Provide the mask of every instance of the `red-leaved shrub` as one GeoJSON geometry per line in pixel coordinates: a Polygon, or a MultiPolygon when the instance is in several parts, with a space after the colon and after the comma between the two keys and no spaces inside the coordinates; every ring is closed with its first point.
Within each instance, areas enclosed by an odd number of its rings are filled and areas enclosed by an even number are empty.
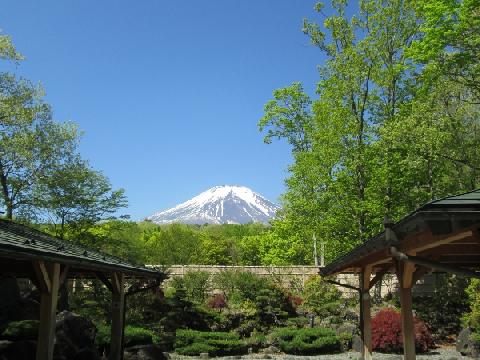
{"type": "Polygon", "coordinates": [[[227,303],[224,295],[222,294],[214,294],[213,298],[211,298],[208,302],[207,306],[213,309],[222,309],[227,307],[227,303]]]}
{"type": "MultiPolygon", "coordinates": [[[[375,351],[390,353],[399,353],[403,351],[403,341],[402,334],[401,317],[400,313],[390,308],[383,308],[373,318],[371,323],[372,329],[372,346],[375,351]]],[[[433,347],[433,341],[432,336],[428,328],[421,320],[414,316],[415,338],[415,346],[417,352],[426,352],[428,349],[433,347]]]]}
{"type": "Polygon", "coordinates": [[[303,303],[303,299],[299,296],[289,293],[288,295],[288,299],[292,304],[294,307],[295,309],[303,303]]]}

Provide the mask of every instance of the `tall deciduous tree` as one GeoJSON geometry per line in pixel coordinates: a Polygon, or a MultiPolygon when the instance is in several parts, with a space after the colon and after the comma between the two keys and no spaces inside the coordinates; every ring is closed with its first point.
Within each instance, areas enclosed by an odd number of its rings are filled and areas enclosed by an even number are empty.
{"type": "Polygon", "coordinates": [[[447,76],[451,79],[464,85],[472,90],[476,97],[476,101],[480,102],[480,0],[421,0],[416,5],[421,21],[421,38],[413,44],[410,51],[415,59],[426,65],[426,76],[435,78],[447,76]]]}
{"type": "Polygon", "coordinates": [[[274,136],[285,138],[292,146],[294,162],[290,167],[290,176],[286,181],[287,191],[283,198],[283,211],[279,220],[274,222],[270,234],[270,249],[265,252],[264,261],[285,263],[303,258],[307,262],[312,262],[311,239],[313,234],[327,245],[327,261],[381,231],[384,216],[398,219],[430,199],[451,193],[470,189],[478,184],[478,107],[474,101],[473,89],[464,82],[455,86],[447,73],[430,82],[426,92],[423,70],[410,54],[418,39],[422,39],[421,22],[413,1],[393,0],[360,0],[358,13],[349,16],[348,1],[333,0],[328,15],[324,14],[323,4],[318,4],[315,9],[325,19],[321,25],[304,20],[304,31],[327,57],[325,64],[320,67],[320,81],[317,89],[318,99],[311,101],[303,93],[300,84],[274,92],[274,101],[268,103],[259,128],[270,125],[267,140],[274,136]],[[277,255],[279,248],[296,252],[280,259],[277,255]],[[298,139],[308,139],[308,147],[298,146],[298,139]],[[280,94],[288,94],[288,106],[283,106],[284,101],[280,94]],[[301,106],[290,106],[297,99],[302,99],[301,106]],[[455,144],[463,144],[460,150],[455,144]]]}
{"type": "Polygon", "coordinates": [[[58,123],[52,120],[50,108],[42,99],[43,91],[39,86],[35,86],[26,80],[17,78],[10,74],[2,73],[0,77],[0,179],[2,202],[6,209],[6,216],[11,219],[16,211],[23,212],[31,210],[36,204],[34,188],[46,174],[71,155],[76,149],[78,138],[76,126],[70,123],[58,123]]]}
{"type": "Polygon", "coordinates": [[[18,61],[23,60],[23,56],[19,53],[16,50],[11,40],[10,36],[6,35],[0,34],[0,59],[18,61]]]}
{"type": "Polygon", "coordinates": [[[127,204],[123,189],[113,190],[109,181],[102,173],[90,169],[87,163],[76,156],[68,161],[52,169],[41,179],[37,188],[37,196],[40,200],[39,204],[52,218],[56,234],[63,239],[67,225],[75,234],[84,231],[101,220],[105,220],[127,204]]]}

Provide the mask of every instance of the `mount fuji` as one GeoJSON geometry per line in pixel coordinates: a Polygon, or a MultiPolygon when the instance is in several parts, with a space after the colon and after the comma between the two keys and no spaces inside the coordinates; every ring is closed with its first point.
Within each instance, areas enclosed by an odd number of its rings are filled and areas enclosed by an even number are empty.
{"type": "Polygon", "coordinates": [[[232,186],[224,185],[211,188],[187,201],[169,209],[155,213],[145,219],[158,224],[164,224],[176,222],[188,224],[243,224],[251,222],[257,222],[266,223],[275,217],[275,214],[279,207],[259,194],[246,187],[240,186],[232,186]]]}

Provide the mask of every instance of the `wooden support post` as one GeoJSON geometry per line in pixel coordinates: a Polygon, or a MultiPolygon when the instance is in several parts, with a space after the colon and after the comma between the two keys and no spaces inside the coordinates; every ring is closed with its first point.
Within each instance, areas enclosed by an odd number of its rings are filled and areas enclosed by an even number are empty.
{"type": "Polygon", "coordinates": [[[122,348],[122,342],[124,327],[124,321],[123,323],[125,300],[124,283],[124,275],[120,273],[112,273],[111,283],[112,285],[112,311],[111,334],[110,351],[109,360],[119,360],[123,359],[122,348]]]}
{"type": "Polygon", "coordinates": [[[41,270],[37,272],[39,284],[44,284],[41,289],[40,318],[36,356],[36,360],[50,360],[53,358],[54,340],[55,336],[56,314],[60,274],[60,264],[37,262],[33,264],[35,268],[41,270]]]}
{"type": "Polygon", "coordinates": [[[413,275],[416,267],[401,261],[396,262],[397,273],[400,295],[401,309],[402,329],[404,353],[404,360],[413,360],[416,358],[415,341],[415,336],[412,305],[412,293],[413,275]]]}
{"type": "Polygon", "coordinates": [[[369,291],[370,287],[370,281],[372,269],[371,265],[367,267],[363,269],[360,278],[360,284],[361,290],[360,294],[361,308],[361,323],[363,327],[362,332],[362,341],[363,345],[362,352],[362,359],[367,360],[372,360],[372,343],[371,320],[370,297],[369,291]]]}

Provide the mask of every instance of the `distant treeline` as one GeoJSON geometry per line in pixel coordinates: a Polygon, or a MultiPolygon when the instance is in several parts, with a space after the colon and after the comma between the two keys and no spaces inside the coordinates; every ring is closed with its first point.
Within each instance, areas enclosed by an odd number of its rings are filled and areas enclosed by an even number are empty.
{"type": "MultiPolygon", "coordinates": [[[[262,256],[262,239],[270,227],[260,223],[253,223],[241,225],[232,224],[218,225],[194,225],[178,224],[159,225],[149,222],[137,222],[122,220],[111,220],[95,224],[81,232],[74,227],[64,229],[64,238],[103,251],[110,253],[137,263],[160,264],[164,265],[183,264],[232,265],[254,265],[266,263],[262,256]]],[[[58,225],[47,224],[39,225],[40,229],[55,235],[58,225]]]]}

